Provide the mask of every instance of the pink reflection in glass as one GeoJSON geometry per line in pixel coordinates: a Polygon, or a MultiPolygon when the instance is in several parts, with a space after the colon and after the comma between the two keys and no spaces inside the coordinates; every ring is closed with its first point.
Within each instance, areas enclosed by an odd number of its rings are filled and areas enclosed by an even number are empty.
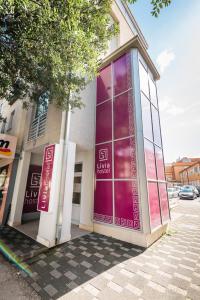
{"type": "Polygon", "coordinates": [[[145,155],[146,171],[146,175],[148,179],[152,179],[156,180],[156,171],[155,160],[154,147],[152,143],[145,139],[144,140],[144,147],[145,155]]]}
{"type": "Polygon", "coordinates": [[[144,137],[148,138],[149,140],[153,141],[153,133],[152,126],[151,111],[150,107],[151,107],[150,101],[141,93],[141,97],[142,113],[143,127],[143,131],[144,137]]]}
{"type": "Polygon", "coordinates": [[[124,137],[126,137],[134,134],[134,120],[133,103],[132,90],[121,95],[116,97],[114,101],[114,138],[117,139],[124,137]]]}
{"type": "Polygon", "coordinates": [[[108,101],[96,107],[96,143],[99,143],[109,141],[112,139],[112,106],[111,101],[108,101]]]}
{"type": "Polygon", "coordinates": [[[127,53],[122,56],[114,62],[114,95],[117,95],[127,90],[132,87],[131,76],[131,58],[130,53],[127,53]]]}
{"type": "Polygon", "coordinates": [[[134,181],[115,181],[114,190],[115,188],[115,224],[119,226],[132,228],[135,229],[140,229],[140,224],[139,207],[138,200],[137,183],[134,181]]]}
{"type": "Polygon", "coordinates": [[[167,194],[166,185],[165,183],[159,183],[159,187],[160,203],[161,208],[162,222],[165,223],[168,219],[169,221],[169,211],[168,198],[167,194]]]}
{"type": "Polygon", "coordinates": [[[100,74],[97,78],[97,104],[102,102],[111,98],[112,93],[111,82],[111,64],[100,71],[100,74]]]}
{"type": "Polygon", "coordinates": [[[96,148],[96,156],[95,154],[96,159],[95,168],[96,174],[96,178],[99,179],[111,179],[112,177],[112,143],[107,143],[105,144],[97,145],[96,148]]]}
{"type": "Polygon", "coordinates": [[[161,219],[160,212],[159,201],[158,190],[157,183],[152,182],[148,182],[148,196],[149,200],[150,216],[151,228],[153,229],[160,225],[161,225],[161,219]]]}
{"type": "Polygon", "coordinates": [[[164,167],[163,157],[162,150],[160,148],[156,147],[155,146],[156,158],[157,174],[158,180],[163,180],[163,181],[165,180],[164,167]]]}
{"type": "Polygon", "coordinates": [[[94,198],[94,219],[101,222],[108,223],[112,223],[113,221],[113,213],[112,194],[112,181],[97,181],[96,184],[96,186],[94,198]]]}
{"type": "Polygon", "coordinates": [[[125,139],[114,142],[114,174],[115,178],[136,178],[136,155],[135,150],[136,152],[134,138],[129,138],[125,139]]]}

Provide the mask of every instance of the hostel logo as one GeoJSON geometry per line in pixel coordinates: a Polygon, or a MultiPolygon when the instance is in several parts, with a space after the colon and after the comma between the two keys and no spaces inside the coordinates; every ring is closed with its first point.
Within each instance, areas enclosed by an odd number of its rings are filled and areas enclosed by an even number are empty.
{"type": "Polygon", "coordinates": [[[0,153],[1,155],[10,156],[12,155],[12,152],[10,148],[9,149],[10,142],[6,140],[2,139],[0,141],[0,153]]]}
{"type": "Polygon", "coordinates": [[[54,157],[54,149],[52,148],[48,148],[46,149],[45,158],[45,162],[52,162],[54,157]]]}
{"type": "Polygon", "coordinates": [[[99,161],[107,161],[108,159],[108,149],[100,149],[99,152],[99,161]]]}
{"type": "Polygon", "coordinates": [[[107,177],[111,175],[111,164],[109,160],[110,155],[109,148],[102,148],[104,149],[99,149],[97,153],[98,153],[96,165],[96,174],[105,177],[105,176],[107,177]]]}
{"type": "Polygon", "coordinates": [[[40,182],[41,174],[39,173],[32,173],[31,178],[31,187],[39,188],[38,187],[40,186],[40,182]]]}

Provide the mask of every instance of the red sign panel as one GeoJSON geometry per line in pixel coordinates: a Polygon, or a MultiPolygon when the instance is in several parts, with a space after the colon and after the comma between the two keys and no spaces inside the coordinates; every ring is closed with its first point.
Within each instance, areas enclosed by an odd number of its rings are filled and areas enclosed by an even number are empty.
{"type": "Polygon", "coordinates": [[[30,165],[29,170],[27,182],[26,187],[25,195],[24,200],[23,213],[30,213],[37,212],[37,206],[39,190],[40,186],[40,182],[41,172],[42,167],[37,165],[30,165]]]}
{"type": "Polygon", "coordinates": [[[53,169],[54,159],[55,149],[55,145],[50,145],[46,147],[45,146],[44,155],[42,168],[41,181],[39,193],[38,202],[38,210],[41,211],[48,212],[49,208],[50,193],[51,189],[51,184],[53,169]]]}

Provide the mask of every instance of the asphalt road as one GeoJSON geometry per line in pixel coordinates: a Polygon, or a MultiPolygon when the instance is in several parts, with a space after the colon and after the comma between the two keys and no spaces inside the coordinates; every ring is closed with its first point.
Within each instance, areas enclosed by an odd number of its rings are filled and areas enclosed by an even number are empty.
{"type": "Polygon", "coordinates": [[[7,262],[1,254],[0,255],[0,300],[19,300],[32,299],[36,300],[41,299],[36,293],[19,274],[16,268],[14,268],[11,264],[7,262]]]}

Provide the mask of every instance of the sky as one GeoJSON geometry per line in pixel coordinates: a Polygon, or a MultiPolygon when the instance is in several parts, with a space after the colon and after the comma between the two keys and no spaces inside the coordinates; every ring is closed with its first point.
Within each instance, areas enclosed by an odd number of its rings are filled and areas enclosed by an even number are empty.
{"type": "Polygon", "coordinates": [[[161,123],[165,161],[167,163],[174,161],[180,157],[200,157],[200,32],[200,0],[172,0],[172,4],[167,8],[162,11],[158,18],[151,16],[151,9],[150,0],[137,0],[137,3],[131,6],[134,15],[146,39],[149,46],[148,51],[160,73],[161,77],[157,84],[158,90],[161,123]]]}

